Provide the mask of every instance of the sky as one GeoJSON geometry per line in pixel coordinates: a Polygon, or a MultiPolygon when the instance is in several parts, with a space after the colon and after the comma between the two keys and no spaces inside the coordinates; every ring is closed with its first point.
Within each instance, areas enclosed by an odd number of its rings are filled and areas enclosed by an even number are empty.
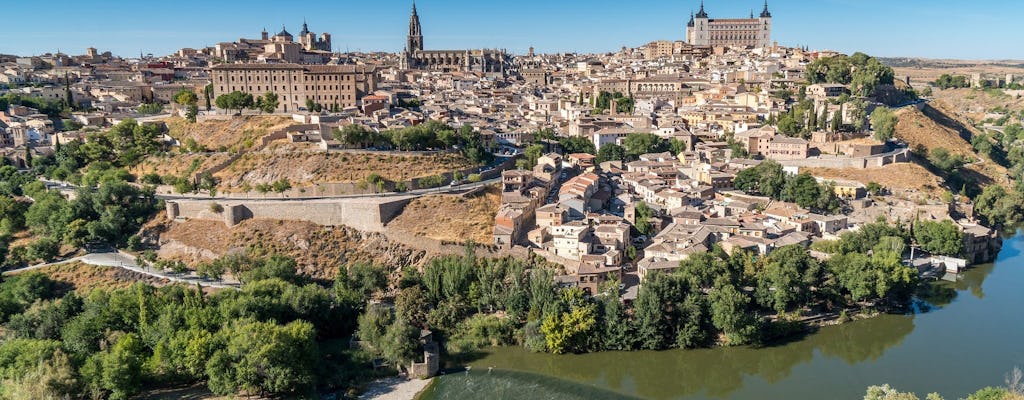
{"type": "MultiPolygon", "coordinates": [[[[199,48],[242,38],[257,38],[264,27],[273,35],[284,27],[296,36],[305,17],[313,33],[330,32],[336,51],[401,51],[405,43],[411,0],[297,0],[181,0],[163,1],[53,0],[42,2],[4,0],[4,21],[0,26],[0,54],[30,55],[58,51],[77,56],[91,46],[126,57],[142,54],[166,55],[184,47],[199,48]]],[[[851,53],[859,50],[875,56],[894,56],[967,59],[1024,59],[1024,0],[768,0],[773,17],[773,40],[785,46],[805,46],[851,53]]],[[[539,53],[615,51],[623,46],[635,47],[654,40],[684,40],[688,16],[699,7],[699,0],[511,0],[418,0],[417,5],[422,25],[426,49],[502,48],[521,55],[532,45],[539,53]]],[[[706,0],[705,7],[711,18],[740,18],[760,13],[764,0],[706,0]]]]}

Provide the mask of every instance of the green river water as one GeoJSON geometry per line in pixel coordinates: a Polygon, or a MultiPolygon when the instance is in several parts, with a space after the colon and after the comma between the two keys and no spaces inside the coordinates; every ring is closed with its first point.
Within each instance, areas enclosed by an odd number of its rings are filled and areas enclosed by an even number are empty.
{"type": "Polygon", "coordinates": [[[560,356],[532,353],[520,348],[491,349],[470,364],[472,370],[440,376],[422,395],[421,400],[466,399],[860,399],[869,385],[888,383],[901,390],[917,392],[923,399],[925,393],[937,392],[949,399],[961,398],[985,386],[1003,385],[1003,376],[1015,366],[1024,367],[1024,250],[1024,235],[1007,239],[996,262],[970,269],[959,281],[938,283],[932,297],[925,299],[913,315],[888,315],[825,328],[798,340],[766,348],[719,348],[699,350],[616,352],[560,356]]]}

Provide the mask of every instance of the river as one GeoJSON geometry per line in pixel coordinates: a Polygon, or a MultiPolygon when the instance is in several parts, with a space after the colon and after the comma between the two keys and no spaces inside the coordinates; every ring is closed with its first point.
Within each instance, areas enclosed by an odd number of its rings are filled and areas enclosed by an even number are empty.
{"type": "Polygon", "coordinates": [[[1024,367],[1024,311],[1024,234],[1007,239],[995,263],[974,267],[955,282],[936,283],[932,295],[923,300],[915,313],[908,315],[890,315],[824,328],[805,337],[768,348],[719,348],[695,350],[616,352],[561,356],[533,353],[521,348],[492,348],[470,363],[471,371],[440,376],[421,396],[422,400],[491,398],[514,399],[757,399],[861,399],[868,386],[888,383],[902,391],[913,391],[923,398],[926,393],[937,392],[949,399],[957,399],[986,386],[1003,386],[1004,375],[1016,366],[1024,367]]]}

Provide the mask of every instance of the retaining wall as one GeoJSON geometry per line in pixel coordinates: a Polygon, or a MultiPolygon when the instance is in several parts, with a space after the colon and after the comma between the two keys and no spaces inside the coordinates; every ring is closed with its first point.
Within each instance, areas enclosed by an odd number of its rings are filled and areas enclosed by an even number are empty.
{"type": "Polygon", "coordinates": [[[384,225],[397,216],[414,196],[361,199],[333,199],[300,201],[220,200],[170,200],[166,202],[168,219],[189,218],[223,221],[227,226],[233,226],[247,219],[260,218],[306,221],[327,226],[348,226],[362,231],[373,232],[384,232],[384,225]],[[214,204],[220,205],[220,212],[214,204]]]}

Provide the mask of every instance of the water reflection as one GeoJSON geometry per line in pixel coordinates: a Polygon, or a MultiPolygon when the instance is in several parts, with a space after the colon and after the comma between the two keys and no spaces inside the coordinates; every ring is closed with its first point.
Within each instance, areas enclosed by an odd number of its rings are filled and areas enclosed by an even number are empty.
{"type": "Polygon", "coordinates": [[[611,389],[616,392],[653,399],[672,399],[700,394],[713,397],[723,398],[743,386],[745,377],[756,376],[770,383],[778,382],[790,376],[794,367],[813,360],[816,350],[826,357],[838,358],[849,364],[876,360],[889,348],[899,344],[914,329],[913,316],[885,316],[822,329],[804,340],[767,348],[723,348],[696,350],[678,350],[659,352],[610,352],[581,355],[556,356],[530,353],[518,348],[493,349],[487,357],[472,364],[478,368],[494,367],[531,372],[611,389]]]}

